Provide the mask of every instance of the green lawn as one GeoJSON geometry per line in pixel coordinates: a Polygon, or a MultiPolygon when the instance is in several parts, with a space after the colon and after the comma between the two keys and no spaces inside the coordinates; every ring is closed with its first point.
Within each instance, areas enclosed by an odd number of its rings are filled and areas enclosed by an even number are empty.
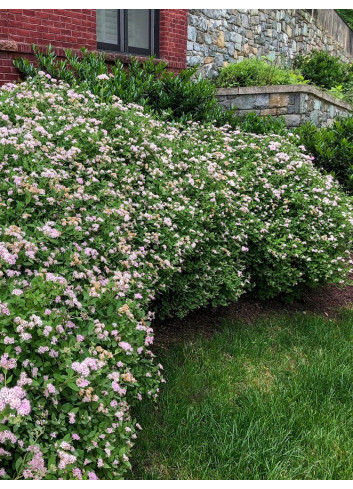
{"type": "Polygon", "coordinates": [[[156,405],[145,403],[136,415],[144,429],[140,434],[135,447],[131,478],[138,479],[353,479],[353,312],[345,311],[341,320],[330,320],[319,317],[300,315],[259,321],[256,325],[226,323],[212,339],[197,338],[169,348],[159,356],[164,368],[167,381],[156,405]]]}

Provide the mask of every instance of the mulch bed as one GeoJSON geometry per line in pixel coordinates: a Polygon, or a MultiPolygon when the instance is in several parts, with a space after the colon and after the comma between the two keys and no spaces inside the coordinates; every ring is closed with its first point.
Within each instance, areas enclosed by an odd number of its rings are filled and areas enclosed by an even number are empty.
{"type": "Polygon", "coordinates": [[[155,333],[155,348],[160,349],[167,348],[170,344],[180,343],[201,334],[205,336],[212,336],[220,327],[224,320],[229,320],[253,323],[260,317],[269,317],[274,314],[291,314],[295,313],[312,314],[318,314],[328,318],[338,317],[340,309],[353,307],[353,286],[339,287],[335,285],[329,285],[320,288],[307,290],[300,299],[290,303],[286,303],[280,300],[269,300],[265,301],[257,300],[252,297],[244,297],[229,306],[214,308],[210,307],[198,310],[181,319],[170,319],[163,321],[156,320],[153,325],[155,333]]]}

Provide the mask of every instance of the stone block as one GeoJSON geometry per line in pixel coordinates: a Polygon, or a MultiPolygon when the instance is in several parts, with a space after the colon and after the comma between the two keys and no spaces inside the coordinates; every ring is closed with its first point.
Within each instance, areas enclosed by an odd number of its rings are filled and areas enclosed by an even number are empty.
{"type": "Polygon", "coordinates": [[[204,32],[199,31],[198,30],[196,39],[197,43],[204,44],[205,40],[205,36],[204,32]]]}
{"type": "Polygon", "coordinates": [[[194,26],[199,29],[203,31],[206,31],[208,26],[207,20],[202,16],[200,15],[191,15],[190,13],[189,18],[189,24],[192,26],[194,26]]]}
{"type": "Polygon", "coordinates": [[[230,56],[234,56],[235,50],[235,48],[234,43],[226,43],[228,44],[227,47],[228,53],[230,56]]]}
{"type": "Polygon", "coordinates": [[[268,116],[268,115],[275,116],[277,113],[277,108],[265,108],[267,109],[262,109],[261,111],[261,115],[268,116]]]}
{"type": "Polygon", "coordinates": [[[277,113],[275,114],[279,116],[284,115],[288,113],[288,107],[283,107],[281,108],[277,108],[277,113]]]}
{"type": "Polygon", "coordinates": [[[202,62],[202,58],[199,56],[190,56],[188,57],[187,58],[187,62],[189,66],[195,66],[201,63],[202,62]]]}
{"type": "MultiPolygon", "coordinates": [[[[1,41],[0,39],[0,47],[2,51],[18,51],[18,45],[16,41],[10,40],[6,40],[2,39],[1,41]]],[[[6,22],[5,23],[6,25],[6,22]]]]}
{"type": "Polygon", "coordinates": [[[210,44],[212,44],[212,37],[211,35],[206,33],[205,36],[205,43],[210,44]]]}
{"type": "Polygon", "coordinates": [[[284,107],[288,105],[289,103],[289,94],[283,93],[277,93],[279,94],[273,93],[275,94],[270,94],[270,102],[269,104],[270,108],[275,107],[284,107]]]}
{"type": "Polygon", "coordinates": [[[321,108],[321,101],[319,99],[315,99],[314,102],[314,110],[320,110],[321,108]]]}
{"type": "Polygon", "coordinates": [[[250,45],[247,43],[242,46],[242,50],[245,55],[250,55],[248,54],[252,51],[250,45]]]}
{"type": "Polygon", "coordinates": [[[296,127],[300,126],[302,121],[300,115],[296,114],[287,114],[283,116],[286,123],[287,127],[296,127]]]}
{"type": "Polygon", "coordinates": [[[215,66],[220,67],[222,67],[223,66],[224,58],[221,54],[217,54],[215,57],[214,62],[215,66]]]}
{"type": "Polygon", "coordinates": [[[320,110],[312,110],[309,115],[311,123],[312,122],[314,123],[312,124],[318,125],[320,120],[321,120],[322,116],[322,114],[320,110]]]}
{"type": "Polygon", "coordinates": [[[248,28],[249,26],[249,20],[247,15],[246,14],[242,14],[241,17],[241,26],[245,28],[248,28]]]}
{"type": "Polygon", "coordinates": [[[188,40],[194,42],[196,41],[197,33],[196,27],[188,25],[188,40]]]}
{"type": "Polygon", "coordinates": [[[241,44],[243,40],[243,36],[236,32],[231,32],[229,36],[230,41],[241,44]]]}
{"type": "Polygon", "coordinates": [[[217,39],[217,44],[219,48],[223,48],[225,45],[225,40],[224,33],[222,30],[219,34],[218,38],[217,39]]]}
{"type": "Polygon", "coordinates": [[[241,95],[234,98],[231,103],[231,107],[235,107],[239,109],[253,109],[255,104],[255,96],[253,95],[241,95]]]}
{"type": "Polygon", "coordinates": [[[255,104],[254,106],[258,108],[268,108],[269,106],[269,94],[257,94],[255,100],[255,104]]]}

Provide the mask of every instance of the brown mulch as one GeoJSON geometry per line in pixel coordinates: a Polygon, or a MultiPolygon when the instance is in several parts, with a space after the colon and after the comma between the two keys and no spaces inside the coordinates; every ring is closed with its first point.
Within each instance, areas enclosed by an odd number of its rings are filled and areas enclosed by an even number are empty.
{"type": "Polygon", "coordinates": [[[220,328],[224,320],[242,321],[251,324],[259,318],[274,315],[299,313],[308,314],[318,314],[328,318],[338,317],[339,309],[353,307],[353,286],[339,287],[335,285],[330,285],[319,288],[308,290],[303,294],[302,298],[291,303],[286,303],[279,300],[271,300],[263,301],[245,296],[229,306],[214,308],[210,307],[198,310],[181,319],[170,319],[163,321],[155,321],[153,325],[155,333],[155,347],[164,349],[169,345],[182,342],[198,335],[211,336],[220,328]]]}

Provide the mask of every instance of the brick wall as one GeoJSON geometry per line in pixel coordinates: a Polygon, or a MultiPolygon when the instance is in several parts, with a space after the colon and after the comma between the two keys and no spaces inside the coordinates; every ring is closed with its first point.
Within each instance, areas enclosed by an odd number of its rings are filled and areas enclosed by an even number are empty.
{"type": "Polygon", "coordinates": [[[186,67],[187,32],[188,18],[188,10],[182,9],[165,9],[160,11],[160,57],[169,61],[169,68],[176,69],[182,69],[186,67]]]}
{"type": "MultiPolygon", "coordinates": [[[[97,50],[96,27],[96,11],[92,9],[0,9],[0,84],[18,79],[19,75],[12,63],[12,58],[21,55],[33,60],[32,42],[38,46],[46,47],[50,43],[55,49],[56,54],[60,57],[64,54],[64,49],[69,48],[79,53],[79,49],[84,46],[91,50],[97,50]]],[[[168,62],[169,68],[176,71],[186,67],[186,54],[188,10],[162,9],[160,13],[160,57],[168,62]]],[[[130,56],[114,54],[109,56],[112,61],[119,57],[124,63],[128,63],[130,56]]]]}

